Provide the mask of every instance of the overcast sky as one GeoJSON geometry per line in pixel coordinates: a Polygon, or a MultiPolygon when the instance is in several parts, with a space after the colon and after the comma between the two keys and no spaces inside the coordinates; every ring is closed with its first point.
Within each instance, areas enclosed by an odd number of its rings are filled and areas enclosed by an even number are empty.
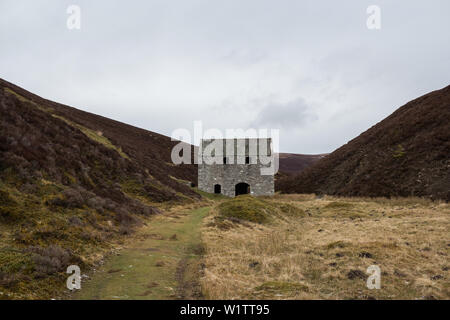
{"type": "Polygon", "coordinates": [[[311,154],[331,152],[387,116],[403,104],[419,96],[450,84],[450,0],[411,1],[349,0],[345,1],[257,0],[102,1],[62,0],[0,0],[0,77],[46,98],[167,135],[177,128],[193,129],[193,120],[203,120],[203,128],[275,128],[280,129],[280,151],[311,154]],[[68,6],[73,4],[81,7],[81,30],[69,30],[66,25],[68,6]],[[381,30],[369,30],[366,25],[368,5],[378,5],[381,10],[381,30]]]}

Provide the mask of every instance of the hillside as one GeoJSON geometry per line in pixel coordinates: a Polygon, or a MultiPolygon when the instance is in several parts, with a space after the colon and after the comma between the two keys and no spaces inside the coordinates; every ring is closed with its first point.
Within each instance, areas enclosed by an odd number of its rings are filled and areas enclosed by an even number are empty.
{"type": "Polygon", "coordinates": [[[442,89],[429,93],[414,100],[401,107],[388,117],[357,137],[338,149],[298,175],[281,179],[277,183],[277,189],[285,193],[313,193],[352,196],[368,196],[372,197],[381,196],[421,196],[450,201],[450,85],[442,89]]]}
{"type": "Polygon", "coordinates": [[[297,174],[313,164],[317,161],[327,155],[326,154],[310,155],[303,154],[283,153],[279,153],[279,172],[286,174],[297,174]]]}
{"type": "Polygon", "coordinates": [[[172,147],[178,142],[173,142],[170,138],[153,132],[142,129],[100,116],[42,98],[8,82],[0,79],[0,86],[3,90],[10,90],[16,93],[16,97],[23,102],[31,102],[31,104],[41,106],[40,110],[60,117],[82,127],[82,131],[85,128],[109,140],[111,144],[122,150],[132,162],[148,170],[155,179],[179,192],[186,194],[194,195],[191,189],[173,179],[167,179],[171,176],[179,179],[186,180],[196,183],[197,177],[197,171],[195,167],[190,165],[184,165],[174,166],[170,158],[170,154],[172,147]]]}
{"type": "Polygon", "coordinates": [[[189,187],[196,181],[196,166],[176,166],[171,163],[170,152],[175,142],[164,136],[66,106],[41,98],[3,80],[0,81],[0,289],[14,288],[15,297],[33,297],[33,287],[42,286],[37,297],[45,297],[64,284],[64,268],[69,263],[75,263],[87,269],[99,258],[99,253],[111,247],[111,243],[130,233],[149,216],[172,204],[190,202],[201,197],[189,187]]]}

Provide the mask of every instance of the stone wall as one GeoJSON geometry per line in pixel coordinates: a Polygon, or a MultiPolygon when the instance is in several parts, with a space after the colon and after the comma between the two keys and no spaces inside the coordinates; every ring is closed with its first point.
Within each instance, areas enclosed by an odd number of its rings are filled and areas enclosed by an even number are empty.
{"type": "MultiPolygon", "coordinates": [[[[246,152],[232,156],[228,154],[221,154],[218,162],[222,162],[222,156],[227,158],[227,164],[218,163],[210,164],[204,162],[212,162],[212,157],[202,156],[203,161],[198,166],[198,186],[200,190],[214,194],[214,186],[218,183],[221,187],[221,193],[230,197],[235,197],[235,186],[239,183],[246,183],[250,185],[250,194],[257,196],[264,195],[270,195],[274,194],[274,175],[261,175],[261,167],[269,167],[270,165],[261,164],[258,158],[258,155],[248,151],[248,147],[246,152]],[[250,157],[250,164],[245,164],[245,157],[250,157]]],[[[207,146],[202,142],[203,149],[207,146]]]]}

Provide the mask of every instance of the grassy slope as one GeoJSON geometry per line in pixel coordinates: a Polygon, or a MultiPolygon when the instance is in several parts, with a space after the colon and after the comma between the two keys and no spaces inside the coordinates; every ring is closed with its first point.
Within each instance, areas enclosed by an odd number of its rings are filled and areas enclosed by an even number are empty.
{"type": "Polygon", "coordinates": [[[226,225],[222,220],[220,210],[224,203],[213,209],[214,214],[206,217],[202,236],[206,249],[204,276],[201,280],[205,297],[215,299],[337,299],[450,299],[450,276],[448,258],[450,251],[450,208],[448,204],[427,201],[416,198],[385,199],[347,198],[325,197],[321,199],[306,195],[286,195],[263,199],[268,209],[272,211],[274,219],[261,223],[231,220],[226,225]],[[366,288],[366,268],[371,265],[381,266],[381,290],[370,290],[366,288]]]}
{"type": "Polygon", "coordinates": [[[74,299],[168,299],[182,297],[189,297],[189,284],[184,281],[189,275],[183,274],[187,266],[198,260],[198,254],[201,253],[199,228],[202,220],[209,210],[208,206],[193,210],[173,210],[165,214],[153,217],[147,226],[143,228],[139,232],[120,254],[112,257],[98,271],[93,274],[93,279],[82,285],[82,289],[74,295],[74,299]],[[177,239],[171,239],[175,234],[177,239]]]}
{"type": "MultiPolygon", "coordinates": [[[[181,192],[185,186],[168,176],[166,180],[155,179],[135,158],[131,157],[100,131],[88,128],[54,112],[57,105],[32,95],[19,88],[3,87],[4,83],[0,80],[0,111],[1,115],[0,142],[0,299],[47,299],[55,297],[65,288],[66,266],[76,264],[87,270],[107,255],[149,215],[185,201],[192,202],[189,196],[181,192]],[[171,185],[162,183],[169,180],[171,185]]],[[[198,195],[189,189],[190,194],[198,195]]]]}

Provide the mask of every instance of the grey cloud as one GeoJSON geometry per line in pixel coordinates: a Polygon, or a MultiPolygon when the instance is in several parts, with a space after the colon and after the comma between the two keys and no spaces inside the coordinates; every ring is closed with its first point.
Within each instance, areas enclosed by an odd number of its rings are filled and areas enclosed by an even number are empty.
{"type": "Polygon", "coordinates": [[[370,3],[359,0],[338,1],[258,0],[205,1],[201,0],[137,0],[128,2],[121,0],[36,0],[32,1],[0,0],[0,76],[46,98],[168,135],[176,128],[192,128],[193,120],[202,120],[205,128],[245,128],[249,126],[281,127],[281,151],[304,153],[323,153],[332,151],[388,115],[404,103],[423,94],[449,84],[450,64],[449,20],[450,0],[423,1],[419,0],[376,0],[381,9],[381,30],[371,31],[366,28],[366,8],[370,3]],[[81,6],[82,22],[80,31],[70,31],[66,28],[67,8],[71,3],[81,6]]]}
{"type": "Polygon", "coordinates": [[[310,107],[306,103],[304,99],[300,98],[286,103],[269,103],[261,109],[255,119],[254,124],[257,127],[263,127],[281,129],[299,128],[318,119],[318,116],[312,112],[310,107]]]}

